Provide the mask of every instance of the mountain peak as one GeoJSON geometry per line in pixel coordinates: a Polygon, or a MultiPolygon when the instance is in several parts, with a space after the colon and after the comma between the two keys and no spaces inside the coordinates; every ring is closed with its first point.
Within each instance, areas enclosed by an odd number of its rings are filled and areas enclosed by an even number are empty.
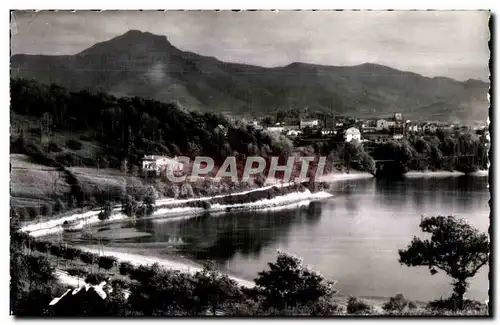
{"type": "Polygon", "coordinates": [[[143,39],[152,38],[157,38],[166,39],[166,36],[156,35],[149,32],[145,32],[138,30],[130,30],[120,36],[117,37],[122,38],[145,38],[143,39]]]}
{"type": "Polygon", "coordinates": [[[135,46],[142,44],[152,48],[167,50],[172,47],[166,36],[156,35],[149,32],[145,32],[138,30],[130,30],[125,33],[103,42],[98,43],[78,54],[83,55],[95,53],[105,53],[111,50],[114,50],[122,48],[127,48],[135,46]]]}

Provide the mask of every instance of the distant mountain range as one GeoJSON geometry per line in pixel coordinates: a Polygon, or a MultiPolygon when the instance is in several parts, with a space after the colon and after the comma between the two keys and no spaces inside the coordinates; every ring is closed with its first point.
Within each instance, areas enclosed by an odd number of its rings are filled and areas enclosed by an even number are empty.
{"type": "Polygon", "coordinates": [[[180,50],[174,46],[163,36],[133,30],[107,41],[98,43],[76,55],[55,56],[18,54],[11,57],[11,77],[34,78],[43,83],[57,83],[72,90],[89,89],[105,91],[118,96],[137,96],[164,101],[175,101],[183,108],[204,111],[214,111],[261,116],[279,109],[299,108],[362,117],[386,116],[396,112],[402,112],[405,118],[414,119],[461,121],[485,120],[488,115],[488,83],[472,79],[462,82],[443,77],[431,78],[374,64],[364,64],[356,66],[328,66],[299,63],[294,63],[281,67],[270,68],[241,64],[223,62],[214,58],[180,50]]]}

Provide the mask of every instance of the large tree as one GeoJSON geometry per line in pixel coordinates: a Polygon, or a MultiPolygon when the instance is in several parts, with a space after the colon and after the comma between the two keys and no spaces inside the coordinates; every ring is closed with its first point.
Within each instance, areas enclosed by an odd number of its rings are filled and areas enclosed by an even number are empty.
{"type": "Polygon", "coordinates": [[[434,216],[422,218],[420,225],[421,231],[431,234],[430,238],[424,239],[414,237],[410,245],[405,250],[399,250],[399,263],[409,266],[428,266],[429,270],[432,275],[436,274],[438,269],[442,270],[448,275],[453,278],[454,293],[452,297],[456,302],[456,308],[463,309],[464,303],[464,295],[467,289],[468,285],[467,279],[475,276],[479,269],[488,262],[490,249],[489,244],[488,235],[480,232],[464,220],[451,216],[434,216]]]}
{"type": "Polygon", "coordinates": [[[278,309],[284,309],[297,306],[308,306],[327,301],[336,292],[333,288],[333,282],[325,280],[323,276],[305,266],[299,258],[283,252],[279,251],[276,263],[268,263],[270,270],[259,272],[259,276],[255,280],[256,286],[256,291],[262,295],[266,306],[278,309]]]}

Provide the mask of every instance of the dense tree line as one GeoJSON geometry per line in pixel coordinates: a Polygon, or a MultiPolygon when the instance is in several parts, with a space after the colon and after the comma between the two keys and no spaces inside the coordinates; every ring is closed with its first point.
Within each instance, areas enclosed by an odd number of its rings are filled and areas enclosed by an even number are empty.
{"type": "MultiPolygon", "coordinates": [[[[87,135],[82,140],[99,142],[104,149],[100,156],[88,160],[71,161],[67,154],[62,153],[55,155],[59,161],[69,165],[80,164],[92,166],[98,166],[100,162],[118,169],[122,160],[127,159],[130,164],[137,165],[144,154],[185,155],[189,156],[204,155],[212,157],[219,166],[227,156],[237,153],[245,155],[257,153],[264,156],[279,150],[267,134],[252,127],[220,115],[209,113],[186,112],[177,108],[174,104],[134,97],[130,98],[118,98],[104,93],[87,91],[71,92],[55,84],[49,86],[41,84],[33,80],[11,79],[11,111],[17,114],[36,117],[50,121],[47,125],[48,131],[56,132],[61,130],[86,131],[87,135]]],[[[81,147],[75,139],[67,146],[75,150],[81,147]]],[[[23,140],[14,139],[13,148],[18,147],[23,140]]]]}

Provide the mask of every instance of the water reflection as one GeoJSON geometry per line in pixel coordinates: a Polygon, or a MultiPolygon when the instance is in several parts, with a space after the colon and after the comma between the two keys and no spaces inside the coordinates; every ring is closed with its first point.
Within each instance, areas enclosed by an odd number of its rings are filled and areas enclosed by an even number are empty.
{"type": "Polygon", "coordinates": [[[263,248],[279,240],[287,240],[290,229],[294,225],[306,223],[313,225],[319,222],[322,212],[322,205],[318,202],[313,202],[307,206],[299,209],[263,212],[253,212],[231,213],[213,216],[208,214],[176,222],[162,222],[148,221],[137,225],[138,230],[142,232],[149,232],[153,236],[146,238],[141,238],[140,241],[145,242],[180,243],[180,247],[177,247],[181,252],[198,260],[204,260],[211,259],[220,262],[230,259],[238,253],[243,256],[258,255],[263,248]]]}
{"type": "MultiPolygon", "coordinates": [[[[276,249],[280,248],[298,255],[328,278],[338,280],[337,287],[343,294],[381,296],[392,296],[400,291],[412,299],[426,300],[448,295],[450,291],[450,279],[443,275],[430,276],[427,269],[401,267],[398,262],[397,250],[406,246],[414,236],[422,236],[419,225],[421,215],[454,215],[467,218],[482,231],[488,231],[489,215],[487,177],[447,177],[443,178],[414,178],[393,182],[371,179],[362,179],[333,183],[331,190],[334,198],[321,202],[315,202],[301,209],[263,212],[251,212],[201,216],[189,219],[167,222],[144,220],[125,226],[124,231],[134,227],[138,233],[149,233],[151,237],[137,237],[130,239],[130,247],[149,248],[157,253],[167,249],[181,250],[182,254],[198,260],[215,259],[221,269],[227,267],[231,274],[248,279],[254,278],[258,272],[266,268],[268,263],[276,258],[276,249]]],[[[488,284],[487,274],[483,273],[473,279],[469,296],[473,299],[486,299],[488,284]]],[[[123,246],[123,242],[117,241],[116,245],[123,246]]]]}

